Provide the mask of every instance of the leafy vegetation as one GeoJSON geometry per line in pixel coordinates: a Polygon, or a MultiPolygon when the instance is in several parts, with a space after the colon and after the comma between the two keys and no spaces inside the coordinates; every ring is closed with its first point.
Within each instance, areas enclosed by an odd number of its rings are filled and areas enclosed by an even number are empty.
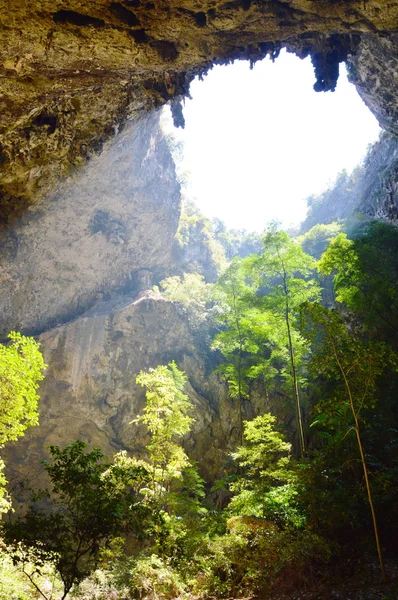
{"type": "MultiPolygon", "coordinates": [[[[11,332],[8,336],[11,342],[9,345],[0,344],[0,451],[6,442],[13,441],[22,436],[27,428],[38,424],[39,420],[37,410],[39,397],[37,392],[40,382],[43,378],[42,372],[46,366],[39,349],[39,344],[31,338],[22,335],[16,332],[11,332]]],[[[9,504],[6,498],[6,479],[3,472],[5,462],[0,458],[0,514],[9,508],[9,504]]]]}
{"type": "Polygon", "coordinates": [[[78,441],[61,450],[58,446],[50,446],[51,462],[43,464],[50,481],[50,488],[35,490],[31,496],[31,503],[25,516],[3,523],[4,540],[10,549],[14,564],[18,564],[33,586],[46,598],[46,594],[40,587],[37,576],[42,577],[49,565],[53,565],[62,580],[64,599],[75,583],[79,583],[93,571],[97,563],[101,546],[121,533],[130,531],[142,536],[144,519],[149,515],[148,509],[138,496],[138,492],[149,479],[149,475],[144,466],[133,459],[129,459],[123,454],[116,457],[113,464],[108,463],[98,447],[87,453],[84,442],[78,441]]]}
{"type": "Polygon", "coordinates": [[[212,284],[206,283],[203,276],[196,273],[185,273],[182,277],[178,276],[172,276],[160,281],[159,286],[162,296],[184,307],[187,312],[190,324],[193,329],[202,328],[206,325],[209,315],[212,298],[212,284]]]}
{"type": "MultiPolygon", "coordinates": [[[[165,297],[185,307],[193,326],[214,330],[212,348],[219,356],[218,374],[226,381],[240,430],[237,446],[228,454],[217,482],[204,482],[184,443],[191,431],[194,410],[188,395],[185,375],[174,362],[139,373],[136,381],[146,389],[146,406],[137,421],[147,428],[148,440],[145,458],[138,460],[119,452],[110,463],[98,448],[88,451],[81,442],[50,450],[51,460],[43,466],[51,484],[46,490],[36,490],[25,517],[12,517],[3,525],[3,537],[9,552],[0,556],[5,574],[0,585],[14,577],[15,597],[23,600],[36,592],[47,598],[62,582],[64,598],[157,598],[261,596],[299,587],[308,587],[363,557],[365,548],[379,559],[381,577],[386,578],[385,555],[396,550],[398,527],[397,361],[398,229],[391,224],[369,222],[350,235],[341,232],[339,223],[316,227],[296,241],[273,225],[264,232],[261,247],[247,256],[233,257],[214,285],[209,285],[201,275],[189,273],[167,278],[159,284],[165,297]],[[254,392],[271,400],[275,415],[264,408],[254,415],[254,392]],[[27,583],[13,575],[20,568],[28,575],[27,583]],[[59,576],[51,588],[49,582],[55,571],[59,576]],[[327,295],[320,284],[329,285],[327,295]]],[[[202,218],[193,212],[180,231],[183,245],[202,218]]],[[[21,421],[27,424],[35,421],[35,415],[21,421]]],[[[222,234],[222,223],[205,227],[217,227],[222,234]]]]}

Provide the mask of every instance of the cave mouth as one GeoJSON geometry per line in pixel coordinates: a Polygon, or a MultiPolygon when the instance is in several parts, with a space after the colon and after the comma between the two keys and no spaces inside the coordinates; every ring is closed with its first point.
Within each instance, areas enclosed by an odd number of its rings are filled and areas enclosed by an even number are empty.
{"type": "Polygon", "coordinates": [[[309,58],[302,60],[283,50],[275,61],[265,59],[252,65],[245,61],[236,61],[231,65],[214,67],[203,80],[196,79],[191,85],[191,99],[186,100],[184,108],[185,130],[173,128],[169,109],[164,109],[163,125],[167,133],[181,143],[175,156],[183,186],[183,196],[192,199],[205,214],[225,221],[228,227],[261,231],[269,220],[279,220],[285,228],[297,226],[306,216],[306,198],[320,193],[333,182],[342,171],[351,172],[362,160],[368,146],[377,140],[380,130],[377,121],[348,80],[346,68],[341,64],[339,80],[335,92],[318,93],[313,90],[314,70],[309,58]]]}

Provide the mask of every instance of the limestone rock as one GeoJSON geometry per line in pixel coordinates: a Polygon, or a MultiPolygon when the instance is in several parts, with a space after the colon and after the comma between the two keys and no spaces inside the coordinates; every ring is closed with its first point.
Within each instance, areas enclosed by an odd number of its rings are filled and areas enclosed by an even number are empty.
{"type": "Polygon", "coordinates": [[[398,3],[394,0],[155,0],[57,0],[0,0],[0,195],[0,219],[5,223],[45,197],[70,170],[101,150],[105,141],[114,135],[116,127],[130,117],[159,106],[173,98],[173,115],[181,123],[182,117],[179,99],[188,93],[189,83],[196,74],[203,74],[215,63],[221,64],[236,59],[258,60],[268,55],[276,57],[281,47],[286,46],[301,56],[311,55],[316,73],[316,87],[320,90],[333,89],[338,75],[338,64],[355,51],[364,38],[357,61],[358,83],[366,91],[366,100],[389,128],[397,120],[398,108],[395,78],[383,77],[383,90],[372,76],[373,84],[364,87],[362,74],[371,73],[374,63],[378,72],[390,71],[391,61],[384,53],[396,52],[394,32],[398,21],[398,3]],[[378,41],[383,36],[381,53],[378,43],[369,42],[369,33],[378,41]]]}
{"type": "Polygon", "coordinates": [[[398,125],[395,88],[398,84],[398,33],[387,36],[378,36],[369,34],[361,36],[361,41],[354,55],[350,57],[348,64],[350,79],[355,85],[360,95],[366,104],[376,117],[382,127],[398,136],[398,125]]]}
{"type": "Polygon", "coordinates": [[[219,471],[228,448],[232,449],[238,441],[238,406],[228,398],[226,387],[213,372],[216,363],[211,364],[208,355],[202,352],[189,327],[187,320],[174,304],[149,291],[143,291],[137,296],[115,296],[112,300],[98,304],[76,320],[43,333],[39,338],[48,369],[41,389],[40,426],[29,429],[20,441],[7,445],[6,460],[12,479],[31,475],[45,455],[45,448],[51,444],[65,445],[78,439],[84,440],[89,446],[98,445],[110,456],[120,449],[126,449],[137,456],[143,456],[148,441],[145,426],[131,423],[142,410],[145,400],[145,390],[134,382],[139,371],[175,360],[180,368],[185,371],[189,379],[186,390],[194,405],[195,422],[192,433],[184,443],[191,458],[198,460],[203,474],[213,478],[219,471]]]}
{"type": "Polygon", "coordinates": [[[177,228],[180,209],[180,188],[175,176],[174,164],[158,124],[158,114],[154,114],[130,121],[118,136],[108,144],[100,156],[92,159],[84,171],[79,172],[64,185],[39,205],[32,206],[25,214],[0,233],[0,281],[2,286],[0,329],[2,336],[12,329],[22,330],[26,333],[37,333],[68,320],[85,311],[96,302],[119,290],[134,287],[134,272],[140,269],[160,270],[169,265],[173,237],[177,228]]]}

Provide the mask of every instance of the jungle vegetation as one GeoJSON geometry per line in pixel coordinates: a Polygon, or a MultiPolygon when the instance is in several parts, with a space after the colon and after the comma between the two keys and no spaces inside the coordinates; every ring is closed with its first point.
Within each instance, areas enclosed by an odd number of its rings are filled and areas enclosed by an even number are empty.
{"type": "MultiPolygon", "coordinates": [[[[240,430],[238,446],[225,457],[225,465],[216,482],[204,481],[183,445],[196,416],[186,391],[186,376],[174,362],[137,374],[137,382],[146,389],[146,406],[137,420],[146,426],[149,438],[146,456],[140,460],[123,452],[108,460],[97,447],[90,451],[81,441],[73,441],[64,448],[50,447],[50,459],[42,466],[49,479],[46,489],[31,489],[27,511],[23,516],[7,515],[2,527],[0,598],[103,598],[264,597],[276,591],[315,586],[336,571],[349,577],[361,561],[377,561],[381,581],[389,577],[385,558],[395,554],[398,535],[398,429],[397,424],[398,228],[392,224],[369,220],[348,235],[340,223],[317,227],[294,239],[273,224],[268,227],[255,251],[241,256],[227,252],[228,264],[215,283],[207,284],[202,275],[191,273],[167,278],[159,283],[159,291],[184,309],[196,330],[212,331],[210,352],[219,353],[218,376],[225,381],[236,408],[240,430]],[[264,409],[251,420],[244,416],[254,388],[274,400],[275,415],[264,409]]],[[[37,385],[44,367],[36,343],[12,333],[10,346],[1,346],[0,444],[6,443],[37,422],[37,385]],[[18,361],[26,361],[21,371],[18,361]]],[[[226,248],[237,244],[235,235],[226,248]]],[[[187,239],[188,228],[180,232],[187,239]]]]}

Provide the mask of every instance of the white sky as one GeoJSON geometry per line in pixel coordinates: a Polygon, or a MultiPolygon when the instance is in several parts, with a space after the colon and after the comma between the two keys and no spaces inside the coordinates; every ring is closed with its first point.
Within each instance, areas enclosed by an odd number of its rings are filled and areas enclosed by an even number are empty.
{"type": "Polygon", "coordinates": [[[192,100],[187,100],[184,110],[186,130],[173,130],[184,143],[184,169],[190,171],[188,196],[192,197],[207,216],[220,218],[230,227],[262,231],[267,221],[278,218],[284,227],[301,222],[306,213],[305,198],[324,189],[344,167],[350,172],[361,160],[369,143],[377,139],[379,132],[377,121],[363,103],[352,84],[348,83],[343,64],[337,88],[334,93],[315,93],[312,88],[314,81],[313,69],[309,58],[303,61],[283,51],[274,64],[268,59],[258,62],[251,71],[248,62],[237,61],[233,65],[213,68],[202,82],[195,80],[191,86],[192,100]]]}

